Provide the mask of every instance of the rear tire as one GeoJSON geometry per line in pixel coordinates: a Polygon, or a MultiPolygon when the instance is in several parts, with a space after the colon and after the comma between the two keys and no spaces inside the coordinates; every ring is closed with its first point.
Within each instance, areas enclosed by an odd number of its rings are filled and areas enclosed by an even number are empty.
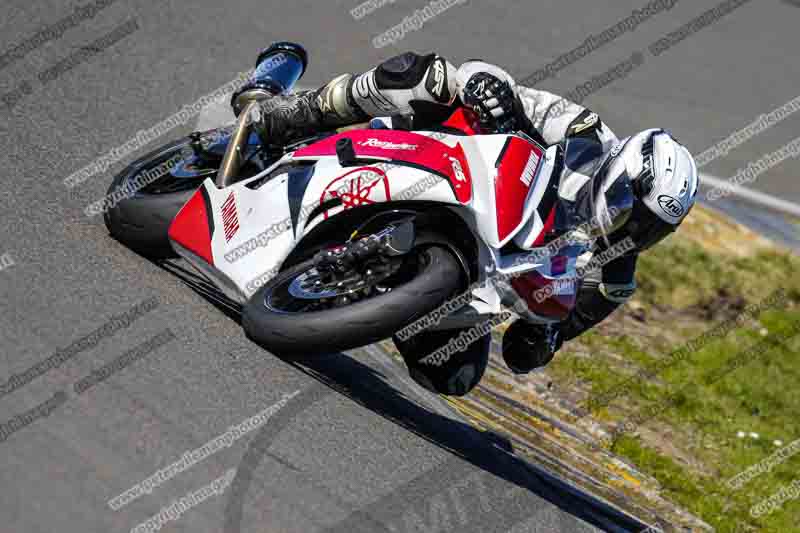
{"type": "Polygon", "coordinates": [[[242,324],[249,337],[270,351],[283,355],[312,355],[356,348],[387,338],[417,318],[433,310],[464,286],[461,265],[451,252],[442,247],[431,246],[417,252],[425,259],[424,264],[414,278],[388,292],[354,303],[328,310],[308,312],[284,313],[268,308],[265,304],[265,299],[282,281],[307,271],[313,264],[313,260],[305,261],[281,273],[254,294],[244,307],[242,324]]]}

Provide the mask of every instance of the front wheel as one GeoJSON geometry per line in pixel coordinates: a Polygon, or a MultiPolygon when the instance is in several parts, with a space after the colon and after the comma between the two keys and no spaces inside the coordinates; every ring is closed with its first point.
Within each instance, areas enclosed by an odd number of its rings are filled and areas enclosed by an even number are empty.
{"type": "Polygon", "coordinates": [[[242,324],[248,336],[269,350],[279,354],[301,356],[344,350],[366,345],[387,338],[417,318],[433,310],[464,286],[464,278],[461,266],[452,252],[443,246],[431,245],[414,249],[400,259],[402,264],[387,276],[378,276],[377,282],[362,279],[356,287],[351,280],[348,285],[330,284],[321,278],[317,261],[313,258],[282,272],[253,295],[244,308],[242,324]]]}
{"type": "Polygon", "coordinates": [[[199,187],[205,177],[212,174],[214,168],[190,177],[176,177],[172,169],[183,162],[182,153],[190,144],[191,140],[187,137],[168,144],[144,156],[130,165],[114,177],[108,191],[107,198],[122,197],[104,212],[104,222],[111,236],[138,253],[153,259],[176,257],[168,238],[168,230],[173,218],[199,187]]]}

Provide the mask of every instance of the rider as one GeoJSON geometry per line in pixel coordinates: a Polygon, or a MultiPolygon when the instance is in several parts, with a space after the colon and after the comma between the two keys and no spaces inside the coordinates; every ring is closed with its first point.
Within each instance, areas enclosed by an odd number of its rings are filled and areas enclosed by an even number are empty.
{"type": "Polygon", "coordinates": [[[634,276],[638,254],[674,232],[693,206],[698,185],[697,169],[691,154],[667,132],[651,128],[621,141],[591,110],[545,91],[516,85],[512,77],[499,67],[477,60],[470,60],[457,69],[438,54],[421,55],[407,52],[382,62],[379,66],[360,75],[342,74],[316,90],[276,96],[262,102],[250,116],[261,136],[273,140],[290,141],[323,130],[363,122],[376,117],[413,117],[415,129],[442,122],[461,104],[477,112],[482,126],[492,132],[503,133],[521,130],[545,146],[573,142],[583,146],[579,156],[566,158],[557,193],[562,200],[576,202],[624,177],[630,180],[635,198],[632,210],[621,226],[616,226],[598,245],[600,252],[630,236],[636,244],[634,249],[612,260],[582,281],[576,306],[567,319],[556,326],[541,326],[518,320],[507,329],[503,339],[503,355],[508,366],[516,373],[526,373],[549,362],[565,340],[574,338],[603,320],[632,296],[636,288],[634,276]]]}

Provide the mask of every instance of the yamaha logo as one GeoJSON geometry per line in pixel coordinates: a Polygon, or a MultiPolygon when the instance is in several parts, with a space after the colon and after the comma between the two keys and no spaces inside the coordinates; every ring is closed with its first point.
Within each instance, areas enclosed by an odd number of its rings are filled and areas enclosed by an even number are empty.
{"type": "Polygon", "coordinates": [[[673,217],[680,217],[684,214],[684,210],[679,201],[672,197],[668,195],[660,195],[658,198],[658,202],[663,211],[669,215],[673,217]]]}

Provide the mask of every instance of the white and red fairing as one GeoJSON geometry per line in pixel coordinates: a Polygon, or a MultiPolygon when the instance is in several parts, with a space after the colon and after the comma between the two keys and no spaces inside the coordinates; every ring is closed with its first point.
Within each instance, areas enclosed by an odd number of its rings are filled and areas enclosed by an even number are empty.
{"type": "MultiPolygon", "coordinates": [[[[529,249],[541,245],[546,227],[552,224],[556,195],[552,180],[554,150],[546,150],[529,139],[513,135],[449,135],[441,133],[367,129],[349,131],[325,139],[286,155],[265,172],[220,190],[209,178],[176,216],[168,233],[175,250],[212,278],[229,297],[242,303],[266,282],[309,231],[342,211],[370,204],[405,200],[435,202],[449,206],[464,219],[483,245],[481,270],[506,272],[520,269],[509,257],[502,257],[499,250],[513,239],[520,248],[529,249]],[[289,173],[277,175],[254,190],[247,186],[273,170],[292,161],[314,161],[315,167],[312,176],[301,184],[289,183],[289,173]],[[336,141],[344,137],[351,138],[357,157],[378,160],[385,163],[342,167],[336,154],[336,141]],[[231,262],[229,252],[269,232],[269,241],[231,262]],[[333,198],[339,198],[338,205],[327,210],[316,208],[333,198]]],[[[549,282],[551,266],[548,259],[545,264],[524,266],[526,271],[537,267],[542,281],[533,284],[538,287],[549,282]]],[[[464,114],[456,114],[449,123],[467,133],[475,132],[464,114]]],[[[480,299],[488,303],[485,312],[498,312],[501,296],[480,294],[480,299]]],[[[560,315],[572,305],[571,295],[556,296],[560,315]]],[[[529,286],[523,296],[534,306],[529,286]]]]}

